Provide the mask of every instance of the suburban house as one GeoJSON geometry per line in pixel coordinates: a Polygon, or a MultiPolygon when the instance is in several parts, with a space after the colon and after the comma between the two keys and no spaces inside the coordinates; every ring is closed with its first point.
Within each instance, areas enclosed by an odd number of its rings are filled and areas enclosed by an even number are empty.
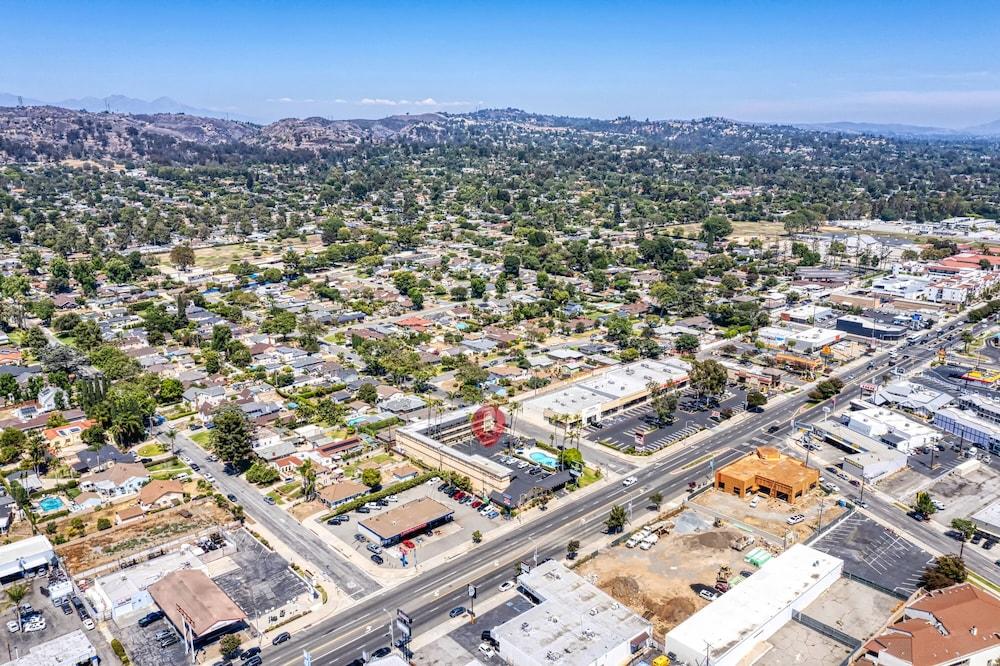
{"type": "Polygon", "coordinates": [[[322,488],[318,493],[319,499],[332,508],[351,501],[364,495],[370,491],[368,487],[350,480],[345,480],[322,488]]]}
{"type": "Polygon", "coordinates": [[[81,480],[80,488],[85,491],[93,491],[105,497],[119,497],[137,493],[150,479],[148,472],[142,464],[136,463],[118,463],[103,471],[94,474],[81,480]]]}
{"type": "Polygon", "coordinates": [[[161,508],[167,508],[178,502],[182,502],[184,497],[182,484],[175,480],[154,480],[140,488],[138,500],[139,506],[145,511],[161,508]]]}

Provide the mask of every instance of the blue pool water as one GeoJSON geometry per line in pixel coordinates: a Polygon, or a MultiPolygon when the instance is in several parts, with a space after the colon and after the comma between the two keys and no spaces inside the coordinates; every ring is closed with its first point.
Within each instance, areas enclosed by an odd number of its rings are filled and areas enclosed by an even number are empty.
{"type": "Polygon", "coordinates": [[[39,502],[39,506],[42,510],[47,512],[59,510],[63,507],[63,501],[57,497],[48,496],[43,498],[39,502]]]}
{"type": "Polygon", "coordinates": [[[533,451],[528,454],[528,458],[540,465],[551,468],[555,468],[558,464],[558,460],[552,456],[542,451],[533,451]]]}

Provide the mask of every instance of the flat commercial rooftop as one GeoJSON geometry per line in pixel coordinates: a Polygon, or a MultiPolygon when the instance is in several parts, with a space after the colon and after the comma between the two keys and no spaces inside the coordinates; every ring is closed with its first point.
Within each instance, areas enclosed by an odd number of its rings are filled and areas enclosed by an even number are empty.
{"type": "Polygon", "coordinates": [[[452,509],[429,497],[423,497],[394,508],[358,523],[385,539],[409,533],[435,520],[454,513],[452,509]]]}
{"type": "Polygon", "coordinates": [[[502,654],[517,653],[516,663],[525,666],[560,664],[566,665],[595,663],[614,647],[640,639],[650,638],[651,625],[640,616],[558,562],[548,561],[521,575],[517,581],[541,600],[540,604],[490,631],[500,643],[502,654]]]}
{"type": "Polygon", "coordinates": [[[759,630],[784,612],[817,584],[830,579],[830,575],[841,570],[844,561],[802,544],[795,544],[779,556],[770,560],[758,571],[669,632],[667,636],[668,646],[676,641],[703,654],[708,645],[714,659],[720,659],[748,639],[766,640],[767,636],[755,637],[759,630]]]}
{"type": "Polygon", "coordinates": [[[608,372],[583,379],[559,390],[525,401],[535,410],[550,410],[557,413],[574,414],[641,393],[648,390],[647,386],[652,382],[661,386],[686,381],[690,365],[679,359],[654,360],[645,359],[616,367],[608,372]]]}
{"type": "Polygon", "coordinates": [[[50,562],[54,556],[52,545],[46,536],[39,535],[8,544],[0,547],[0,577],[12,576],[23,570],[27,570],[39,567],[50,562]]]}

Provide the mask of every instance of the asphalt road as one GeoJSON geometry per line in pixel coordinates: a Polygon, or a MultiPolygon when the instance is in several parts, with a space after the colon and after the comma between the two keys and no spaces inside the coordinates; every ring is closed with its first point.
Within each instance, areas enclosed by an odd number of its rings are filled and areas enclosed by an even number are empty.
{"type": "MultiPolygon", "coordinates": [[[[316,535],[280,508],[264,501],[264,496],[239,477],[227,475],[223,470],[223,464],[208,461],[206,452],[187,436],[178,432],[174,446],[180,449],[204,470],[210,472],[216,479],[216,486],[222,493],[235,495],[247,514],[262,524],[291,549],[300,555],[338,587],[353,598],[357,599],[381,589],[381,585],[355,565],[344,558],[316,535]]],[[[169,448],[170,440],[162,431],[157,438],[169,448]]]]}
{"type": "MultiPolygon", "coordinates": [[[[762,412],[750,414],[744,420],[633,473],[639,482],[629,488],[616,484],[577,502],[570,501],[554,508],[522,529],[499,541],[488,541],[467,555],[434,569],[429,575],[416,578],[362,599],[359,603],[297,635],[288,644],[265,651],[267,663],[301,664],[303,650],[309,650],[314,665],[344,664],[386,644],[387,613],[400,606],[414,618],[414,629],[447,620],[447,610],[464,602],[467,584],[475,584],[485,590],[510,577],[518,561],[533,558],[536,547],[539,558],[562,555],[569,539],[579,539],[585,543],[604,529],[604,521],[611,506],[633,504],[633,511],[643,511],[646,497],[657,491],[668,497],[682,493],[690,481],[706,481],[714,468],[743,456],[755,445],[749,440],[771,425],[780,425],[777,435],[788,434],[792,418],[797,421],[824,416],[819,406],[803,409],[809,399],[804,392],[762,412]]],[[[888,351],[872,357],[880,367],[847,372],[850,383],[841,394],[841,400],[849,400],[860,393],[858,385],[884,372],[888,351]]],[[[917,358],[899,361],[903,366],[919,362],[917,358]]]]}

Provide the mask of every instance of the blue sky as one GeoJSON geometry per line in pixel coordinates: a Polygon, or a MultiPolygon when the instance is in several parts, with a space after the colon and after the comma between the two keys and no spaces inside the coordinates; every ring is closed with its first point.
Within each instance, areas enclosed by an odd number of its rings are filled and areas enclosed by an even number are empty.
{"type": "Polygon", "coordinates": [[[3,4],[4,42],[0,59],[0,91],[46,100],[119,94],[148,99],[165,95],[190,105],[229,111],[267,120],[290,116],[379,117],[396,113],[512,106],[538,112],[601,117],[682,118],[721,115],[743,120],[801,122],[846,120],[963,126],[1000,119],[1000,2],[756,1],[622,2],[313,2],[297,1],[46,2],[9,0],[3,4]]]}

